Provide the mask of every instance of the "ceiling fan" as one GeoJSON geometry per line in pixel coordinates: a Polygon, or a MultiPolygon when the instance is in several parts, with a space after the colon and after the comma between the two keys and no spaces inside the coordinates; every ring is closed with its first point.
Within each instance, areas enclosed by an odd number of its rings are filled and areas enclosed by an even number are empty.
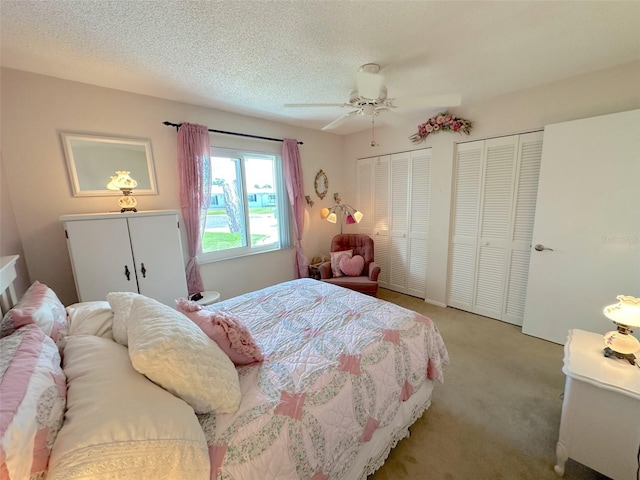
{"type": "Polygon", "coordinates": [[[384,83],[384,76],[380,72],[380,65],[373,63],[369,63],[359,67],[357,74],[357,88],[350,92],[348,102],[344,103],[296,104],[285,104],[284,107],[291,108],[336,107],[352,108],[353,109],[322,128],[322,130],[329,130],[337,127],[350,118],[358,115],[374,117],[382,112],[388,112],[387,116],[391,119],[392,109],[418,105],[425,108],[434,107],[452,107],[461,105],[461,96],[457,94],[451,94],[423,97],[416,97],[400,99],[387,98],[387,89],[384,83]]]}

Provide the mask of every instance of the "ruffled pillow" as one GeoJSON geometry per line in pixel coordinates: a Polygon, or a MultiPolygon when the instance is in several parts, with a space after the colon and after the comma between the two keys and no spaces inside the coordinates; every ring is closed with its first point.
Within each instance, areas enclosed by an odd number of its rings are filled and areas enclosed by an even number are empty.
{"type": "Polygon", "coordinates": [[[178,310],[195,323],[210,338],[215,341],[235,365],[245,365],[264,360],[262,352],[249,331],[244,325],[235,319],[204,309],[195,302],[182,298],[176,301],[178,310]]]}
{"type": "Polygon", "coordinates": [[[340,269],[340,262],[342,258],[351,258],[353,254],[353,250],[347,250],[345,251],[331,252],[331,266],[333,277],[337,277],[344,276],[343,272],[340,269]]]}

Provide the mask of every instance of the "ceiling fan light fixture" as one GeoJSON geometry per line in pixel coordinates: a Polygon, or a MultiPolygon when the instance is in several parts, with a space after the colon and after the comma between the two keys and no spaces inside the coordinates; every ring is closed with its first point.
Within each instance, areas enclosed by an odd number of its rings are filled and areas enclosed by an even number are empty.
{"type": "Polygon", "coordinates": [[[376,113],[376,108],[374,104],[369,103],[369,104],[364,105],[361,110],[363,115],[370,116],[375,115],[376,113]]]}

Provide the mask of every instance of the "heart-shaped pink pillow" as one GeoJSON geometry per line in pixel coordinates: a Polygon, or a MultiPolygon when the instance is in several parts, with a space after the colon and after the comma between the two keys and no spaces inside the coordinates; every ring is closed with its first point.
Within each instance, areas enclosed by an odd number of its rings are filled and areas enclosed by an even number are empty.
{"type": "Polygon", "coordinates": [[[350,258],[342,258],[339,265],[342,272],[346,275],[351,277],[360,276],[363,270],[365,262],[363,256],[357,255],[350,258]]]}

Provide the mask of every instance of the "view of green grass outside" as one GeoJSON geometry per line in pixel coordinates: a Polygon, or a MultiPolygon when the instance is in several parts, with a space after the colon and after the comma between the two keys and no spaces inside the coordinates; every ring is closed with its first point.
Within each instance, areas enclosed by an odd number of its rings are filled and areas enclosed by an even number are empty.
{"type": "MultiPolygon", "coordinates": [[[[204,232],[202,245],[204,252],[221,250],[225,249],[241,247],[242,245],[241,233],[210,232],[204,232]]],[[[256,245],[261,240],[267,237],[267,235],[253,234],[251,237],[252,245],[256,245]]]]}
{"type": "MultiPolygon", "coordinates": [[[[204,231],[203,235],[202,248],[202,252],[211,252],[242,247],[244,247],[242,233],[230,233],[226,219],[220,218],[228,215],[228,211],[224,208],[209,208],[206,215],[210,218],[213,217],[217,220],[211,224],[217,226],[204,231]]],[[[272,206],[270,207],[251,207],[249,210],[252,220],[252,228],[257,226],[253,224],[255,218],[260,218],[264,216],[274,216],[276,208],[272,206]]],[[[262,241],[269,238],[268,232],[256,233],[251,235],[251,246],[259,245],[262,241]]],[[[262,231],[259,227],[258,232],[262,231]]]]}

